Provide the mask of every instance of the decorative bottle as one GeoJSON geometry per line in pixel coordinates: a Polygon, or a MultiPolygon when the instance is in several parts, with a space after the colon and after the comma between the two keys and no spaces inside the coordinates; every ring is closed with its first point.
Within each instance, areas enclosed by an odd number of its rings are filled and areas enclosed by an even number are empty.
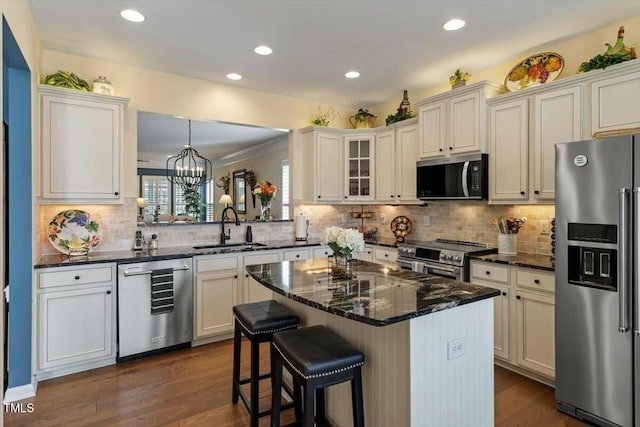
{"type": "Polygon", "coordinates": [[[410,110],[410,103],[408,97],[408,91],[404,90],[403,96],[403,100],[402,100],[398,109],[398,113],[407,114],[410,110]]]}

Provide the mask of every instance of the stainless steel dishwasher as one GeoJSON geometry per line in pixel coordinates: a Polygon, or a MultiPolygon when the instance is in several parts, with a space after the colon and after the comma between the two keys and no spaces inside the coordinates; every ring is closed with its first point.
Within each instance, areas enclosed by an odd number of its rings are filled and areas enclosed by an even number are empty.
{"type": "Polygon", "coordinates": [[[189,346],[193,335],[193,291],[192,258],[182,258],[141,263],[122,264],[118,266],[118,361],[124,361],[172,347],[189,346]]]}

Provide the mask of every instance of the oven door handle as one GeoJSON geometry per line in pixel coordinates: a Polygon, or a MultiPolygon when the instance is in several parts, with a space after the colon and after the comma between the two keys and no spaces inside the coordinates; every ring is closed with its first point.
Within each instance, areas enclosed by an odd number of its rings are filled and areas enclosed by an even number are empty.
{"type": "Polygon", "coordinates": [[[458,272],[454,269],[449,269],[440,267],[436,267],[428,265],[425,265],[425,267],[428,271],[444,273],[454,275],[458,272]]]}

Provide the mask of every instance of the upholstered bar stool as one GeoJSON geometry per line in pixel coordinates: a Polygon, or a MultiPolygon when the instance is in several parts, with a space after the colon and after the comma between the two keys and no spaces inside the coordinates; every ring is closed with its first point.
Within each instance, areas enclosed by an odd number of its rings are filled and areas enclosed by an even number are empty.
{"type": "Polygon", "coordinates": [[[280,422],[282,370],[283,366],[292,374],[295,390],[302,386],[304,390],[304,427],[313,427],[315,421],[326,424],[324,388],[347,381],[351,381],[353,420],[355,427],[364,427],[364,419],[361,368],[364,362],[364,354],[325,326],[312,326],[312,327],[280,332],[273,334],[271,346],[272,396],[272,408],[271,427],[279,427],[280,422]]]}
{"type": "MultiPolygon", "coordinates": [[[[259,418],[271,413],[270,409],[259,412],[259,381],[271,377],[271,373],[260,374],[259,365],[260,360],[259,353],[260,343],[271,341],[274,332],[298,328],[300,320],[293,312],[283,305],[273,300],[259,302],[237,305],[233,307],[235,319],[234,336],[233,376],[232,393],[232,403],[237,404],[239,396],[250,413],[251,427],[257,427],[259,418]],[[245,335],[250,342],[251,349],[250,378],[240,379],[241,337],[241,333],[245,335]],[[250,383],[250,397],[248,400],[240,385],[250,383]]],[[[293,407],[293,402],[283,406],[283,408],[293,407]]],[[[299,398],[299,391],[296,391],[294,398],[299,398]]]]}

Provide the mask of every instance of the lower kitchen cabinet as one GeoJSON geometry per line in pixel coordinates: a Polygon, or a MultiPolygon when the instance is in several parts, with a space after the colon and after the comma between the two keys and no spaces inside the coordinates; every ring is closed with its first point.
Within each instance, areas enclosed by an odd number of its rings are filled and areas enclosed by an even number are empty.
{"type": "Polygon", "coordinates": [[[217,256],[194,257],[195,273],[195,323],[194,340],[233,332],[233,306],[238,303],[238,256],[223,257],[217,256]]]}
{"type": "Polygon", "coordinates": [[[370,262],[374,262],[373,255],[374,248],[372,245],[368,245],[366,244],[363,251],[358,253],[353,253],[353,258],[361,260],[370,262]]]}
{"type": "Polygon", "coordinates": [[[555,299],[551,296],[518,290],[516,294],[517,360],[518,365],[551,377],[555,377],[555,350],[554,315],[555,299]]]}
{"type": "Polygon", "coordinates": [[[85,267],[66,267],[38,269],[36,273],[38,285],[37,297],[38,305],[38,322],[37,379],[42,380],[115,363],[116,353],[116,264],[99,264],[85,267]]]}
{"type": "Polygon", "coordinates": [[[242,303],[249,303],[273,299],[273,292],[263,285],[259,283],[246,272],[246,266],[269,263],[279,262],[281,256],[280,252],[262,252],[258,254],[246,255],[243,258],[243,266],[242,271],[243,283],[242,290],[243,294],[242,303]]]}
{"type": "Polygon", "coordinates": [[[499,290],[502,294],[494,299],[494,355],[496,359],[531,374],[539,375],[548,380],[555,378],[555,330],[554,326],[555,310],[555,279],[553,273],[540,270],[472,260],[471,265],[471,282],[499,290]]]}
{"type": "Polygon", "coordinates": [[[397,261],[397,249],[378,246],[373,247],[373,262],[377,263],[393,268],[397,268],[396,259],[397,261]]]}
{"type": "Polygon", "coordinates": [[[283,252],[283,261],[288,261],[305,260],[311,258],[311,251],[308,249],[285,249],[283,252]]]}

